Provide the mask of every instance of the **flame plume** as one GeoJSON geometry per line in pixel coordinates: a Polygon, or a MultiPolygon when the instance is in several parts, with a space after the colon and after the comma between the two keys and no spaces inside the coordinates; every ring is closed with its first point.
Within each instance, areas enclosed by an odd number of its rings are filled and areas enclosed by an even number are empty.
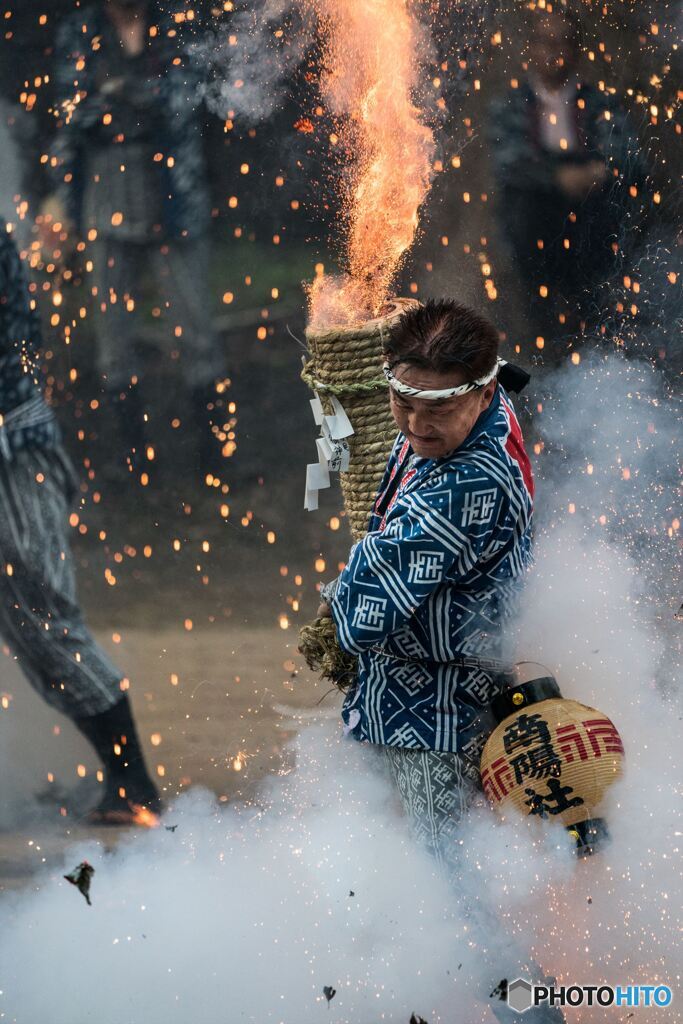
{"type": "Polygon", "coordinates": [[[347,324],[374,317],[384,302],[401,260],[412,243],[418,224],[418,212],[431,184],[434,141],[432,130],[423,121],[413,99],[418,77],[418,56],[428,45],[405,0],[366,0],[362,5],[351,0],[326,0],[317,6],[324,32],[324,71],[321,80],[322,95],[338,121],[341,150],[352,159],[344,199],[346,217],[348,275],[343,278],[318,277],[310,289],[311,325],[347,324]]]}

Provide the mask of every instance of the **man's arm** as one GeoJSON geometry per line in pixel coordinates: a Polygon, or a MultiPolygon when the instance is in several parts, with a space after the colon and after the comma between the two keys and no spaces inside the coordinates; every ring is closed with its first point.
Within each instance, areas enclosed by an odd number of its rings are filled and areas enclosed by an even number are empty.
{"type": "Polygon", "coordinates": [[[342,649],[357,654],[401,628],[430,594],[442,585],[447,576],[451,580],[466,576],[485,552],[502,523],[507,506],[507,497],[494,480],[475,467],[464,465],[451,473],[432,488],[418,489],[399,499],[384,531],[368,534],[352,548],[348,564],[341,574],[330,607],[342,649]]]}

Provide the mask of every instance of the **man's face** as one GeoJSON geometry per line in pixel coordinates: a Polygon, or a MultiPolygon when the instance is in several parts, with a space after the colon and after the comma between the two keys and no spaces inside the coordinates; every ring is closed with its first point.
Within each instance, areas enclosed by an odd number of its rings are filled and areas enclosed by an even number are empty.
{"type": "Polygon", "coordinates": [[[530,65],[544,83],[551,88],[559,87],[567,81],[578,65],[578,50],[576,42],[567,26],[561,18],[550,17],[539,21],[535,27],[530,44],[530,65]]]}
{"type": "MultiPolygon", "coordinates": [[[[445,399],[430,400],[400,395],[390,387],[390,400],[393,417],[399,429],[408,439],[415,453],[420,457],[434,459],[445,455],[460,446],[469,434],[480,415],[490,404],[495,392],[495,380],[484,387],[470,393],[445,399]]],[[[442,390],[466,383],[466,379],[460,371],[454,370],[448,373],[439,373],[404,363],[393,367],[392,372],[396,379],[414,388],[422,390],[442,390]]]]}

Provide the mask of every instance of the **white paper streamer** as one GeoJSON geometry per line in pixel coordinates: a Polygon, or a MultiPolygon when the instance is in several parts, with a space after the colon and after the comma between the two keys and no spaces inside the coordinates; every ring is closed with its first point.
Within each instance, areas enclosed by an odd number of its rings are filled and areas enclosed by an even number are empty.
{"type": "Polygon", "coordinates": [[[309,511],[319,509],[319,491],[330,486],[330,472],[348,471],[350,460],[350,450],[346,439],[355,432],[342,403],[335,397],[330,395],[333,412],[325,416],[320,398],[316,391],[314,398],[309,401],[316,425],[320,427],[320,436],[316,440],[318,463],[307,464],[304,508],[309,511]]]}

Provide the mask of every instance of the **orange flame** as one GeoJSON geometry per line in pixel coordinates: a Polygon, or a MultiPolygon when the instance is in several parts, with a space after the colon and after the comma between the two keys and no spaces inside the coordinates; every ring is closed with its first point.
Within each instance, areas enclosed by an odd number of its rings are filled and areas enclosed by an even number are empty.
{"type": "Polygon", "coordinates": [[[131,803],[130,806],[133,813],[133,823],[138,826],[149,828],[158,828],[160,824],[160,817],[151,811],[143,805],[131,803]]]}
{"type": "Polygon", "coordinates": [[[352,323],[374,317],[384,302],[401,260],[412,243],[418,224],[418,211],[430,187],[434,141],[432,130],[423,123],[412,98],[418,75],[417,54],[423,50],[420,27],[408,11],[408,0],[368,0],[361,4],[346,0],[324,0],[322,21],[325,32],[325,68],[321,81],[322,94],[339,123],[340,150],[354,157],[346,197],[348,278],[330,279],[321,274],[310,287],[311,323],[315,326],[352,323]]]}

